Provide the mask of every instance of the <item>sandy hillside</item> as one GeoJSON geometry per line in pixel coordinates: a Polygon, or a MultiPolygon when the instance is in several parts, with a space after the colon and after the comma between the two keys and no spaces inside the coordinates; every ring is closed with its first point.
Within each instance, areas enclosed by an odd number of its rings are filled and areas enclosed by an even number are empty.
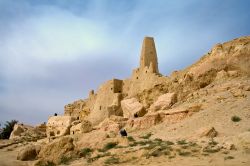
{"type": "MultiPolygon", "coordinates": [[[[222,44],[218,44],[199,60],[195,63],[183,70],[174,72],[169,76],[163,76],[158,73],[153,73],[153,78],[160,79],[159,84],[146,85],[151,88],[143,89],[137,93],[117,94],[124,98],[122,104],[125,103],[126,112],[128,117],[117,115],[110,116],[97,125],[93,125],[85,119],[71,122],[72,116],[62,116],[75,130],[64,130],[59,117],[51,117],[58,120],[51,121],[48,133],[48,122],[46,130],[48,138],[33,140],[22,139],[21,141],[1,140],[0,149],[0,166],[19,166],[32,165],[37,166],[68,165],[74,166],[89,165],[94,166],[101,165],[151,165],[162,166],[169,165],[204,166],[208,165],[215,166],[250,166],[250,36],[245,36],[222,44]],[[56,122],[66,134],[58,136],[61,132],[54,132],[56,122]],[[127,129],[128,137],[121,137],[118,131],[122,128],[127,129]],[[129,107],[135,108],[131,118],[129,107]],[[24,161],[16,160],[21,157],[24,161]]],[[[94,94],[93,92],[88,100],[80,100],[66,107],[68,112],[75,109],[79,113],[78,106],[90,108],[94,94]]],[[[84,116],[88,116],[90,111],[85,109],[84,116]]],[[[116,104],[108,110],[117,108],[116,104]]],[[[90,113],[92,118],[96,114],[90,113]]]]}

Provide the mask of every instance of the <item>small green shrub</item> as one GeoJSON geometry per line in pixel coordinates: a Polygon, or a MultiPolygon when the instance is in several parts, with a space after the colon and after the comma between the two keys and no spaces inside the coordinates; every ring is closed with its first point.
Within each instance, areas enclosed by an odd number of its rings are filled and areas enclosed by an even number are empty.
{"type": "Polygon", "coordinates": [[[172,155],[167,158],[171,159],[177,157],[174,155],[172,155]]]}
{"type": "Polygon", "coordinates": [[[181,148],[186,149],[190,148],[189,147],[189,145],[181,145],[181,148]]]}
{"type": "Polygon", "coordinates": [[[162,139],[158,138],[155,138],[154,141],[161,142],[162,142],[162,139]]]}
{"type": "Polygon", "coordinates": [[[207,153],[200,153],[204,156],[209,156],[209,154],[207,153]]]}
{"type": "Polygon", "coordinates": [[[115,142],[110,142],[106,144],[103,148],[103,150],[104,152],[109,150],[117,146],[117,143],[115,142]]]}
{"type": "Polygon", "coordinates": [[[47,162],[47,164],[43,166],[55,166],[57,165],[52,162],[47,162]]]}
{"type": "Polygon", "coordinates": [[[164,141],[164,143],[166,143],[168,145],[174,145],[174,143],[170,141],[164,141]]]}
{"type": "Polygon", "coordinates": [[[232,116],[231,119],[233,122],[237,122],[241,121],[241,118],[237,116],[232,116]]]}
{"type": "Polygon", "coordinates": [[[180,151],[177,153],[181,156],[190,156],[191,154],[191,152],[185,151],[180,151]]]}
{"type": "Polygon", "coordinates": [[[138,158],[134,156],[130,159],[132,160],[136,160],[138,158]]]}
{"type": "Polygon", "coordinates": [[[198,144],[194,142],[189,142],[189,145],[192,146],[197,146],[198,144]]]}
{"type": "Polygon", "coordinates": [[[87,162],[90,163],[94,161],[99,159],[100,158],[108,156],[112,155],[111,154],[110,152],[105,152],[107,153],[99,154],[97,156],[90,158],[87,159],[87,162]]]}
{"type": "Polygon", "coordinates": [[[154,143],[150,140],[145,140],[147,141],[140,141],[136,142],[138,146],[139,145],[144,146],[145,145],[154,143]]]}
{"type": "Polygon", "coordinates": [[[160,149],[156,149],[158,150],[153,151],[150,155],[154,157],[158,157],[162,155],[162,151],[160,149]]]}
{"type": "Polygon", "coordinates": [[[178,145],[183,145],[187,144],[186,140],[180,140],[178,141],[177,142],[178,145]]]}
{"type": "Polygon", "coordinates": [[[195,149],[190,150],[195,153],[195,152],[199,152],[201,150],[195,149]]]}
{"type": "Polygon", "coordinates": [[[93,151],[93,150],[89,148],[85,148],[80,151],[80,155],[81,157],[85,157],[90,156],[90,155],[93,151]]]}
{"type": "Polygon", "coordinates": [[[129,136],[127,137],[128,141],[133,142],[136,140],[131,136],[129,136]]]}
{"type": "Polygon", "coordinates": [[[126,148],[128,146],[124,146],[118,145],[114,147],[117,149],[120,148],[126,148]]]}
{"type": "Polygon", "coordinates": [[[65,165],[69,164],[69,163],[72,158],[73,157],[70,157],[62,156],[60,162],[62,164],[67,164],[65,165]]]}
{"type": "Polygon", "coordinates": [[[225,154],[229,154],[229,151],[224,151],[221,153],[225,154]]]}
{"type": "Polygon", "coordinates": [[[234,159],[234,157],[232,156],[227,156],[223,158],[225,159],[223,160],[227,160],[234,159]]]}
{"type": "Polygon", "coordinates": [[[152,135],[152,133],[149,133],[145,135],[140,137],[141,138],[145,139],[149,139],[152,135]]]}
{"type": "Polygon", "coordinates": [[[104,163],[108,165],[117,164],[120,162],[119,159],[119,158],[113,156],[111,157],[107,159],[106,159],[104,163]]]}
{"type": "Polygon", "coordinates": [[[208,144],[212,146],[214,146],[218,144],[218,142],[217,142],[212,139],[208,144]]]}
{"type": "Polygon", "coordinates": [[[164,151],[164,153],[163,151],[164,155],[170,155],[172,153],[169,151],[164,151]]]}
{"type": "Polygon", "coordinates": [[[220,148],[213,148],[207,147],[203,149],[203,152],[211,153],[215,153],[220,151],[220,148]]]}
{"type": "Polygon", "coordinates": [[[150,145],[144,148],[144,149],[149,150],[154,148],[158,145],[154,144],[150,144],[150,145]]]}

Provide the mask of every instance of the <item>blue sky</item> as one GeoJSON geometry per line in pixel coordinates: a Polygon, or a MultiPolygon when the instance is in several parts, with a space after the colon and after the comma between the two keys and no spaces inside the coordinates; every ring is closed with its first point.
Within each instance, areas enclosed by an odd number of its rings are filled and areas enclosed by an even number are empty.
{"type": "Polygon", "coordinates": [[[0,0],[0,122],[13,119],[26,123],[35,124],[47,121],[48,116],[56,112],[62,114],[64,105],[80,98],[85,98],[91,89],[97,89],[100,84],[115,77],[121,79],[129,77],[132,70],[138,66],[141,44],[144,36],[154,36],[156,44],[160,71],[163,75],[169,75],[172,71],[182,69],[193,63],[212,48],[216,43],[223,42],[242,36],[250,35],[250,14],[249,9],[250,1],[244,0],[218,0],[202,1],[192,0],[182,1],[178,0],[172,1],[158,0],[31,0],[0,0]]]}

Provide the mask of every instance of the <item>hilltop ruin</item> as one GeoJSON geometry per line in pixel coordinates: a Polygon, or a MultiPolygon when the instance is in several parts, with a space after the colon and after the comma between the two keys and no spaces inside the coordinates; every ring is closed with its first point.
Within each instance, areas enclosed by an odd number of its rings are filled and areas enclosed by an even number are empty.
{"type": "Polygon", "coordinates": [[[100,86],[96,93],[92,90],[90,91],[88,99],[82,100],[77,101],[72,104],[65,105],[65,114],[76,118],[82,120],[86,119],[95,125],[99,124],[101,122],[105,119],[113,115],[122,116],[123,112],[121,106],[121,101],[126,98],[130,98],[135,96],[137,94],[143,92],[143,90],[152,88],[157,85],[161,84],[165,82],[167,78],[162,76],[159,72],[157,56],[155,46],[154,39],[151,37],[145,37],[143,41],[141,53],[140,58],[140,67],[134,70],[130,78],[124,80],[114,79],[108,81],[100,86]]]}
{"type": "MultiPolygon", "coordinates": [[[[34,166],[63,164],[67,162],[73,165],[105,165],[109,164],[132,165],[237,165],[246,166],[250,164],[249,156],[250,144],[250,78],[250,36],[246,36],[221,44],[216,45],[197,62],[183,70],[175,71],[169,76],[163,76],[158,69],[157,55],[153,38],[147,36],[143,41],[139,67],[133,70],[132,75],[125,80],[113,79],[101,85],[97,91],[91,90],[87,99],[79,100],[65,106],[64,115],[51,116],[46,124],[32,128],[17,123],[11,135],[11,141],[31,140],[36,142],[30,142],[18,152],[17,160],[38,160],[34,162],[34,166]],[[126,129],[128,137],[123,137],[118,134],[121,129],[126,129]]],[[[5,144],[0,147],[5,148],[14,144],[5,144]]]]}

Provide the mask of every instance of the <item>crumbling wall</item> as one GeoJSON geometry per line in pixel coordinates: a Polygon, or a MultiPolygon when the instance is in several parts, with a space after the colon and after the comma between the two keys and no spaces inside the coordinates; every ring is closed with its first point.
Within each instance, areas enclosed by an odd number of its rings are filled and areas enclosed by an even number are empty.
{"type": "Polygon", "coordinates": [[[110,117],[112,115],[122,115],[122,112],[120,106],[120,102],[122,99],[122,94],[119,92],[122,92],[122,84],[123,84],[122,80],[112,79],[103,84],[99,89],[96,94],[96,99],[92,110],[91,111],[89,116],[88,119],[93,125],[96,125],[102,121],[106,118],[110,117]]]}

